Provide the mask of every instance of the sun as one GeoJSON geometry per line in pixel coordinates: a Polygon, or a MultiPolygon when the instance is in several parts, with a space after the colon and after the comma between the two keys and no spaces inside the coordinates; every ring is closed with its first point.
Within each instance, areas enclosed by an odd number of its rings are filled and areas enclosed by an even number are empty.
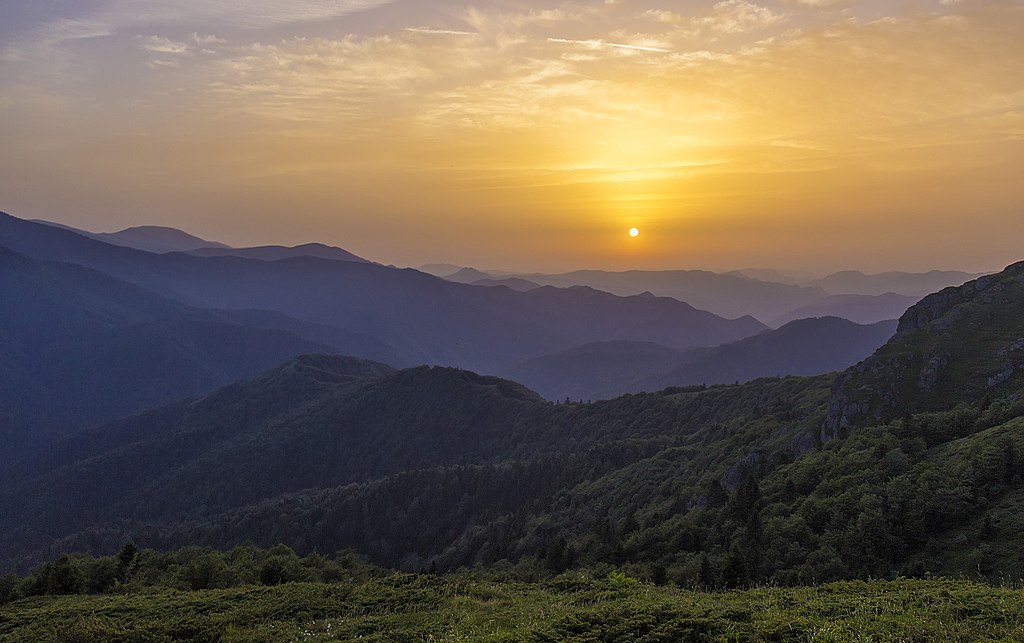
{"type": "Polygon", "coordinates": [[[638,228],[634,227],[633,227],[629,229],[628,233],[630,237],[634,237],[634,238],[639,236],[639,232],[638,228]]]}

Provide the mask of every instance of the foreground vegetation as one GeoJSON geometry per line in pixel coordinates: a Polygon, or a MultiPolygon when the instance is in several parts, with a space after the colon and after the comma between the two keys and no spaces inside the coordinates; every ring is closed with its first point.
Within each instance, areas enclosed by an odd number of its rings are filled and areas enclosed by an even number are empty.
{"type": "Polygon", "coordinates": [[[443,575],[432,572],[396,573],[370,565],[348,550],[329,557],[316,554],[301,557],[284,545],[263,549],[248,545],[225,551],[194,547],[168,552],[141,550],[129,543],[115,556],[64,555],[22,576],[0,576],[0,641],[280,641],[327,640],[410,641],[669,641],[1024,640],[1024,590],[959,580],[850,581],[810,587],[771,587],[723,592],[708,592],[643,582],[615,568],[599,566],[524,582],[524,569],[496,566],[443,575]]]}
{"type": "Polygon", "coordinates": [[[449,641],[930,641],[1021,640],[1024,636],[1024,591],[960,581],[943,580],[853,581],[806,588],[769,588],[711,594],[643,584],[616,572],[598,580],[575,571],[542,583],[500,582],[460,575],[402,574],[333,583],[297,583],[190,591],[156,587],[133,593],[27,597],[0,608],[0,641],[282,641],[286,640],[449,641]]]}

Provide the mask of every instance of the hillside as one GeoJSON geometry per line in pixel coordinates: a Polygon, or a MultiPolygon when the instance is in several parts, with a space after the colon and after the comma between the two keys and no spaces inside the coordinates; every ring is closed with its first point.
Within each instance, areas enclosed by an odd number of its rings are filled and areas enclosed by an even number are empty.
{"type": "Polygon", "coordinates": [[[901,316],[895,338],[854,369],[847,372],[836,384],[826,426],[827,435],[836,435],[838,431],[897,417],[905,413],[948,409],[960,402],[980,401],[1020,387],[1024,373],[1024,268],[1023,262],[1011,266],[1001,273],[979,278],[960,287],[951,287],[926,297],[901,316]]]}
{"type": "Polygon", "coordinates": [[[617,342],[590,344],[531,360],[505,374],[553,400],[581,400],[604,399],[627,393],[659,390],[671,386],[707,385],[749,381],[761,377],[792,375],[814,375],[842,370],[862,360],[887,341],[895,331],[896,321],[861,326],[843,319],[828,318],[796,320],[776,330],[768,330],[751,337],[710,348],[681,351],[651,343],[617,342]]]}
{"type": "Polygon", "coordinates": [[[190,308],[143,289],[76,265],[34,261],[0,246],[0,287],[5,299],[0,311],[0,462],[3,466],[75,429],[110,420],[180,398],[203,393],[257,373],[298,353],[332,351],[334,342],[356,344],[361,338],[345,338],[341,332],[317,333],[318,329],[281,315],[254,311],[219,311],[190,308]],[[298,337],[293,330],[319,334],[321,342],[298,337]]]}
{"type": "Polygon", "coordinates": [[[757,409],[769,390],[782,406],[789,399],[807,399],[789,419],[815,412],[827,398],[827,381],[819,380],[811,393],[806,384],[783,381],[681,394],[628,397],[600,404],[555,406],[515,383],[452,369],[422,367],[390,373],[382,367],[345,358],[303,357],[247,383],[230,386],[198,401],[179,403],[68,438],[45,458],[16,470],[0,496],[0,510],[21,526],[16,539],[4,539],[3,558],[22,556],[86,529],[94,543],[123,534],[125,516],[155,545],[183,539],[194,543],[236,537],[262,540],[261,534],[274,533],[280,516],[316,506],[356,509],[375,497],[372,523],[300,518],[305,541],[325,551],[341,548],[350,536],[365,545],[374,531],[388,532],[386,547],[374,557],[397,565],[403,532],[423,543],[422,555],[438,555],[447,541],[424,522],[407,523],[395,516],[417,506],[431,516],[445,517],[441,530],[469,530],[505,507],[520,512],[542,507],[537,494],[555,494],[628,463],[643,459],[670,445],[703,444],[700,462],[721,462],[707,441],[739,440],[747,449],[766,442],[784,450],[795,435],[815,432],[815,418],[783,426],[768,417],[753,423],[743,415],[757,409]],[[457,512],[440,510],[436,503],[480,485],[479,494],[520,492],[465,505],[457,512]],[[285,510],[291,494],[319,488],[332,497],[285,510]],[[409,494],[443,487],[451,490],[413,502],[409,494]]]}

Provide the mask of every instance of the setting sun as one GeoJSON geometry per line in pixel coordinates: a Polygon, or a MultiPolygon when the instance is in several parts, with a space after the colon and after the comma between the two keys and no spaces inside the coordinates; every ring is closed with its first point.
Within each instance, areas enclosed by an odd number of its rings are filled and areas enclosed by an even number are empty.
{"type": "Polygon", "coordinates": [[[639,233],[639,232],[638,228],[634,227],[633,227],[629,229],[628,233],[630,237],[638,237],[639,233]]]}

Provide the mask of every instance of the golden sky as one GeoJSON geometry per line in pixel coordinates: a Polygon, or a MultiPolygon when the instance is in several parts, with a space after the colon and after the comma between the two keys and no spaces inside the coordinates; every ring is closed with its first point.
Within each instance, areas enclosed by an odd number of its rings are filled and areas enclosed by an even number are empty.
{"type": "Polygon", "coordinates": [[[538,1],[284,0],[25,0],[0,6],[0,208],[17,216],[54,220],[100,232],[144,224],[170,225],[235,245],[323,241],[387,264],[414,265],[435,261],[518,270],[775,267],[821,271],[953,268],[991,270],[1024,257],[1024,2],[971,0],[884,2],[821,0],[688,2],[643,0],[538,1]]]}

